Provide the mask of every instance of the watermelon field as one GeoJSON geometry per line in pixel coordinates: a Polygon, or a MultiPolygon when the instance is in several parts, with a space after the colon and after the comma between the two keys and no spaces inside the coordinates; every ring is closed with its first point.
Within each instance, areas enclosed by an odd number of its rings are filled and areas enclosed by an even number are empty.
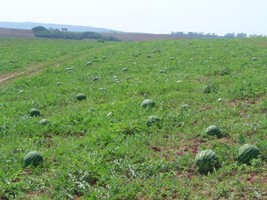
{"type": "Polygon", "coordinates": [[[0,43],[0,108],[0,200],[17,199],[68,199],[155,200],[183,199],[188,200],[226,200],[267,199],[267,38],[176,40],[133,42],[101,42],[86,40],[6,39],[1,38],[0,43]]]}

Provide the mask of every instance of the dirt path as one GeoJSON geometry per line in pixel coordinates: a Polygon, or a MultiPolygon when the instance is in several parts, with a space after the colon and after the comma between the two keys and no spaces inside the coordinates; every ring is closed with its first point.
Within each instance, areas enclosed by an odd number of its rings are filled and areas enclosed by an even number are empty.
{"type": "Polygon", "coordinates": [[[23,74],[23,72],[13,72],[15,73],[5,74],[0,76],[0,84],[4,83],[5,82],[18,76],[23,74]]]}
{"type": "Polygon", "coordinates": [[[45,62],[41,63],[38,63],[30,64],[26,69],[12,72],[8,72],[4,74],[0,75],[0,86],[4,85],[6,83],[10,80],[15,79],[21,76],[31,76],[35,75],[40,72],[48,68],[55,67],[59,67],[60,65],[65,63],[75,58],[75,56],[63,56],[55,60],[49,60],[45,62]]]}
{"type": "Polygon", "coordinates": [[[18,71],[2,74],[4,75],[0,75],[0,85],[2,85],[8,81],[16,78],[20,76],[27,75],[34,75],[46,68],[46,64],[39,64],[41,65],[37,65],[31,66],[27,68],[23,71],[18,71]]]}

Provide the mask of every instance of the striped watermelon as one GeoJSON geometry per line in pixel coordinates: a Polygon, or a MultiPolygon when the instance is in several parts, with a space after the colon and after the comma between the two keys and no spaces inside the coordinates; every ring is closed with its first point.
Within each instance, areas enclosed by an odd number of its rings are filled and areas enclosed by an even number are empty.
{"type": "Polygon", "coordinates": [[[209,149],[205,150],[204,150],[198,153],[195,160],[195,165],[197,169],[198,172],[202,174],[208,174],[208,172],[212,172],[220,167],[220,163],[217,154],[213,151],[209,149]]]}
{"type": "Polygon", "coordinates": [[[26,168],[28,166],[31,165],[35,167],[42,163],[43,162],[43,158],[41,154],[35,151],[32,151],[30,152],[26,155],[24,159],[24,164],[26,168]]]}
{"type": "Polygon", "coordinates": [[[142,107],[146,108],[147,107],[151,108],[155,106],[155,104],[153,100],[149,99],[145,99],[141,104],[141,108],[142,107]]]}
{"type": "Polygon", "coordinates": [[[41,115],[39,114],[41,114],[39,109],[33,108],[30,110],[30,116],[32,117],[36,117],[41,115]]]}
{"type": "Polygon", "coordinates": [[[245,144],[239,148],[238,159],[237,157],[238,163],[243,164],[250,164],[252,160],[256,158],[260,155],[260,151],[259,148],[254,145],[250,144],[245,144]]]}
{"type": "Polygon", "coordinates": [[[218,136],[222,133],[221,132],[218,126],[214,125],[209,126],[205,131],[205,134],[213,136],[218,136]]]}
{"type": "Polygon", "coordinates": [[[39,121],[39,124],[44,125],[46,125],[50,123],[47,119],[43,119],[39,121]]]}
{"type": "Polygon", "coordinates": [[[86,100],[86,95],[82,93],[80,93],[76,95],[76,99],[79,101],[86,100]]]}
{"type": "Polygon", "coordinates": [[[148,117],[148,119],[147,126],[151,126],[158,123],[159,121],[160,123],[160,118],[154,115],[152,115],[148,117]]]}

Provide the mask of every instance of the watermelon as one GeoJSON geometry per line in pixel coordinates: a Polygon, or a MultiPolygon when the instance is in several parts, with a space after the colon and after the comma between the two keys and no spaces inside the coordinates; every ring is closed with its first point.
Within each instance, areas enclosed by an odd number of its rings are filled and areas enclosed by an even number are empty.
{"type": "Polygon", "coordinates": [[[82,93],[80,93],[76,95],[76,99],[79,101],[86,100],[86,95],[82,93]]]}
{"type": "Polygon", "coordinates": [[[218,101],[219,102],[223,102],[225,100],[222,98],[218,98],[217,102],[218,101]]]}
{"type": "Polygon", "coordinates": [[[212,89],[210,85],[205,85],[202,90],[204,94],[205,93],[208,94],[206,93],[211,93],[212,91],[212,89]]]}
{"type": "Polygon", "coordinates": [[[35,167],[39,165],[43,162],[43,158],[41,154],[36,151],[32,151],[30,152],[25,156],[24,161],[24,166],[26,167],[30,165],[31,165],[35,167]]]}
{"type": "Polygon", "coordinates": [[[238,163],[243,164],[251,164],[251,161],[256,158],[260,155],[260,151],[258,147],[254,145],[250,144],[245,144],[239,148],[238,159],[237,157],[238,163]]]}
{"type": "Polygon", "coordinates": [[[152,115],[148,117],[148,119],[147,126],[151,126],[159,122],[160,120],[160,118],[154,115],[152,115]]]}
{"type": "Polygon", "coordinates": [[[141,103],[141,107],[145,108],[149,107],[150,108],[154,107],[155,105],[154,101],[150,99],[146,99],[141,103]]]}
{"type": "Polygon", "coordinates": [[[33,108],[30,110],[30,116],[32,117],[36,117],[41,115],[39,114],[41,114],[39,109],[33,108]]]}
{"type": "Polygon", "coordinates": [[[213,136],[218,136],[222,133],[221,132],[218,126],[214,125],[209,126],[205,131],[205,134],[213,136]]]}
{"type": "Polygon", "coordinates": [[[72,68],[66,68],[65,71],[70,72],[71,72],[72,68]]]}
{"type": "Polygon", "coordinates": [[[218,169],[220,167],[220,163],[217,154],[212,150],[208,149],[206,150],[200,151],[197,155],[195,159],[195,165],[197,169],[198,172],[202,174],[208,174],[209,172],[213,172],[213,171],[218,169]]]}
{"type": "Polygon", "coordinates": [[[44,125],[51,123],[46,119],[43,119],[39,121],[39,124],[44,125]]]}
{"type": "Polygon", "coordinates": [[[186,111],[184,110],[189,110],[190,109],[190,105],[186,104],[184,104],[181,106],[181,110],[186,111]]]}

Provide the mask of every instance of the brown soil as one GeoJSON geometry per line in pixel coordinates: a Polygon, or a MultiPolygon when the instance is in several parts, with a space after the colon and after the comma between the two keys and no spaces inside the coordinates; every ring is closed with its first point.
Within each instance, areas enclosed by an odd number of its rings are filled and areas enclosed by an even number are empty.
{"type": "Polygon", "coordinates": [[[156,155],[160,157],[164,157],[166,160],[173,161],[176,159],[176,156],[181,156],[187,153],[194,154],[194,155],[197,154],[200,149],[200,145],[207,143],[200,138],[193,138],[193,139],[181,141],[179,145],[175,144],[174,143],[173,141],[169,143],[165,146],[151,146],[150,148],[155,154],[156,155]]]}
{"type": "Polygon", "coordinates": [[[35,37],[33,32],[31,30],[17,29],[16,29],[0,28],[0,37],[14,37],[29,38],[33,38],[35,37]]]}

